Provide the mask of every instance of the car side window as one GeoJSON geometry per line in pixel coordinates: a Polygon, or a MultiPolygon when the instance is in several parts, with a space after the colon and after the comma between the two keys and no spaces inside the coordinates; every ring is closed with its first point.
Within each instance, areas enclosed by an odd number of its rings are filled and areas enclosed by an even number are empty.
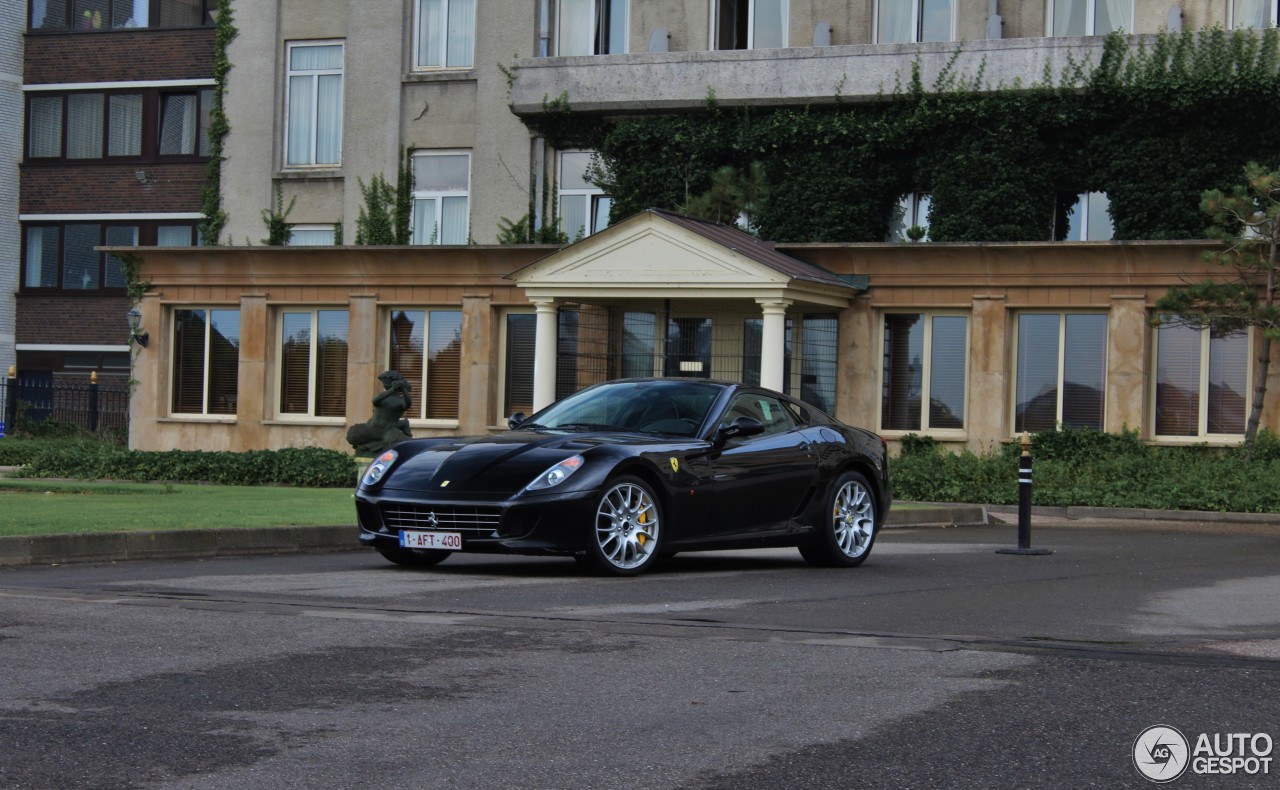
{"type": "Polygon", "coordinates": [[[791,414],[778,399],[757,393],[741,393],[735,397],[726,411],[721,423],[722,427],[729,425],[734,419],[744,416],[759,420],[764,426],[763,436],[786,432],[793,427],[791,414]]]}

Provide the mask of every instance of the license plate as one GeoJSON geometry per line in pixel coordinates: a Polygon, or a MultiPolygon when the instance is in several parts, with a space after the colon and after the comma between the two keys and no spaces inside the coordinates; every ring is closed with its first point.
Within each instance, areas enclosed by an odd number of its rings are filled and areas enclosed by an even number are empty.
{"type": "Polygon", "coordinates": [[[447,550],[460,550],[462,546],[461,533],[451,532],[423,531],[401,531],[400,536],[400,545],[405,548],[447,550]]]}

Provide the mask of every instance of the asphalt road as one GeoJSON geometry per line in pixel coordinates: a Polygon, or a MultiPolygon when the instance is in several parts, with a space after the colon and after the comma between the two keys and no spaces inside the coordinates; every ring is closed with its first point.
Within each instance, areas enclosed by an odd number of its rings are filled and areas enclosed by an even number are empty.
{"type": "MultiPolygon", "coordinates": [[[[431,570],[397,569],[370,552],[0,569],[0,788],[721,788],[1148,787],[1133,760],[1135,740],[1151,725],[1171,725],[1189,737],[1261,732],[1280,741],[1280,536],[1273,527],[1078,525],[1036,528],[1035,544],[1055,551],[1044,558],[995,554],[1017,540],[1011,527],[887,530],[865,566],[851,570],[810,569],[793,550],[680,555],[639,579],[584,578],[571,560],[456,557],[431,570]]],[[[1277,788],[1280,764],[1267,774],[1181,775],[1170,787],[1277,788]]]]}

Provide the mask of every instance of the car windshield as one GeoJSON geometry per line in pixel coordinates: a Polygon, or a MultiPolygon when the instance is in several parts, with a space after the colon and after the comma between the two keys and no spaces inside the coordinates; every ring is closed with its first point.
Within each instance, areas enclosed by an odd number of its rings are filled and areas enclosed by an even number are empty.
{"type": "Polygon", "coordinates": [[[723,385],[693,380],[667,379],[663,380],[622,381],[596,386],[574,394],[533,415],[525,427],[535,424],[539,428],[561,430],[619,430],[681,436],[694,436],[705,420],[707,413],[723,390],[723,385]]]}

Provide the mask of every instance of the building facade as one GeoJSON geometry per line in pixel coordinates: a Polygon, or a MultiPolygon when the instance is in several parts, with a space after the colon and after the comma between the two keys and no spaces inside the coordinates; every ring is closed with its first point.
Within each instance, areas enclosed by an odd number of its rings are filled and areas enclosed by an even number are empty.
{"type": "Polygon", "coordinates": [[[928,195],[903,195],[903,243],[778,246],[660,211],[610,218],[609,197],[585,174],[591,151],[553,149],[525,123],[555,111],[553,100],[564,96],[575,112],[626,115],[700,107],[711,89],[721,104],[771,106],[873,100],[919,67],[926,84],[945,69],[985,70],[993,83],[1031,83],[1071,62],[1097,59],[1105,32],[1275,24],[1276,2],[1205,0],[1174,7],[1145,0],[1047,0],[1041,3],[749,0],[545,0],[527,5],[456,0],[237,2],[225,107],[231,125],[222,175],[226,249],[143,250],[144,276],[154,284],[140,305],[151,344],[136,351],[133,446],[235,449],[313,444],[345,450],[344,427],[364,420],[381,370],[398,369],[416,384],[415,434],[432,435],[497,431],[509,413],[531,410],[591,381],[626,375],[705,375],[756,382],[788,391],[892,439],[917,432],[978,450],[1024,431],[1066,426],[1136,430],[1151,441],[1233,443],[1244,432],[1256,338],[1150,325],[1155,300],[1169,287],[1211,273],[1200,260],[1205,242],[1110,242],[1105,194],[1083,195],[1071,241],[998,244],[905,244],[907,228],[928,219],[928,195]],[[367,184],[380,175],[393,182],[407,155],[412,197],[412,244],[392,249],[337,246],[354,238],[367,184]],[[520,217],[536,225],[557,223],[573,244],[562,247],[493,244],[520,217]],[[288,207],[294,250],[255,248],[278,193],[288,207]]]}
{"type": "Polygon", "coordinates": [[[18,220],[18,165],[21,160],[24,109],[22,97],[22,72],[23,34],[25,23],[23,9],[18,4],[6,4],[0,11],[0,374],[4,374],[16,363],[15,348],[15,295],[18,289],[20,265],[20,238],[18,220]]]}
{"type": "Polygon", "coordinates": [[[130,355],[124,261],[97,248],[196,244],[208,152],[205,130],[212,93],[212,0],[32,0],[16,5],[25,34],[21,73],[21,134],[3,139],[18,141],[18,200],[12,217],[20,223],[19,239],[3,248],[20,256],[12,291],[16,302],[15,357],[24,392],[52,392],[50,385],[59,379],[85,379],[95,372],[105,386],[124,388],[129,377],[130,355]]]}

